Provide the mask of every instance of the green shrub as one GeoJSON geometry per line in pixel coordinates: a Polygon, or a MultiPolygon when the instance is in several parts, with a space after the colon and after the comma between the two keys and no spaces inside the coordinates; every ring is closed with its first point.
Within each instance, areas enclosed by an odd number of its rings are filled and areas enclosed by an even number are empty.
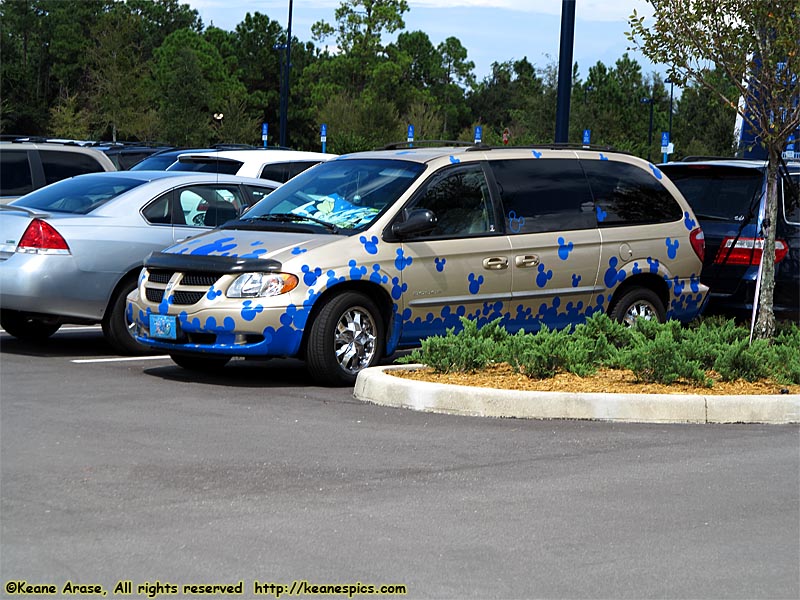
{"type": "MultiPolygon", "coordinates": [[[[652,383],[662,383],[668,385],[680,380],[691,382],[706,386],[712,386],[712,381],[706,375],[699,361],[687,358],[681,350],[681,341],[675,339],[675,328],[665,327],[652,338],[643,336],[640,340],[631,347],[625,350],[621,359],[622,364],[633,372],[637,381],[652,383]]],[[[648,326],[647,333],[651,331],[648,326]]]]}
{"type": "Polygon", "coordinates": [[[462,329],[458,334],[453,328],[448,329],[445,336],[434,336],[424,339],[420,347],[398,362],[406,363],[421,362],[432,368],[438,373],[463,372],[474,372],[485,368],[489,364],[498,360],[504,340],[509,337],[498,319],[479,329],[477,322],[461,317],[462,329]]]}
{"type": "Polygon", "coordinates": [[[551,330],[545,325],[535,334],[527,334],[520,330],[517,334],[508,337],[503,346],[500,358],[509,364],[518,372],[532,378],[545,378],[554,376],[563,366],[566,361],[566,349],[569,337],[568,331],[561,331],[551,330]]]}

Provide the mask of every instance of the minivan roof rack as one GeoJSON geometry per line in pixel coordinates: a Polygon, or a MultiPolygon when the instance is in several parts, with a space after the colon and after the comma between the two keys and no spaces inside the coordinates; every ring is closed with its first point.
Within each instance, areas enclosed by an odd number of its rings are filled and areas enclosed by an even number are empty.
{"type": "Polygon", "coordinates": [[[407,141],[391,143],[386,145],[380,149],[387,150],[393,150],[426,147],[447,147],[451,146],[456,147],[465,147],[476,146],[473,142],[458,141],[450,140],[416,140],[412,142],[407,141]]]}

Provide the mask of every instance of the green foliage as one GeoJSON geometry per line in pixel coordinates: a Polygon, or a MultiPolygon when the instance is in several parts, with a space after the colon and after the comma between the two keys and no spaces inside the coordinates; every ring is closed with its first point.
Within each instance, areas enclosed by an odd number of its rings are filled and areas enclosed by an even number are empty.
{"type": "Polygon", "coordinates": [[[473,372],[485,368],[490,362],[495,362],[498,356],[497,349],[508,336],[507,332],[500,326],[498,320],[479,329],[476,322],[461,318],[462,330],[457,334],[454,328],[448,330],[445,336],[433,336],[423,340],[421,348],[415,350],[399,362],[423,362],[439,373],[462,372],[473,372]]]}
{"type": "Polygon", "coordinates": [[[517,372],[532,378],[549,378],[560,372],[569,372],[583,377],[594,374],[601,367],[630,369],[639,382],[670,384],[681,381],[710,387],[714,383],[707,372],[716,371],[724,381],[773,379],[781,383],[800,383],[800,327],[793,325],[784,326],[774,341],[756,340],[750,344],[748,330],[732,321],[713,317],[687,328],[675,320],[664,323],[639,320],[633,329],[611,320],[606,314],[596,314],[571,330],[552,330],[544,326],[535,334],[520,332],[510,336],[497,319],[479,328],[476,322],[462,317],[460,332],[450,329],[445,336],[436,336],[424,340],[421,347],[399,361],[403,363],[424,363],[440,373],[473,372],[492,364],[506,362],[517,372]]]}
{"type": "Polygon", "coordinates": [[[671,384],[679,380],[694,382],[702,385],[711,386],[711,381],[706,375],[699,361],[690,359],[681,351],[682,345],[680,339],[676,339],[672,328],[665,328],[655,333],[654,337],[650,338],[643,336],[631,347],[625,350],[620,362],[632,371],[637,381],[652,383],[656,382],[666,384],[671,384]]]}

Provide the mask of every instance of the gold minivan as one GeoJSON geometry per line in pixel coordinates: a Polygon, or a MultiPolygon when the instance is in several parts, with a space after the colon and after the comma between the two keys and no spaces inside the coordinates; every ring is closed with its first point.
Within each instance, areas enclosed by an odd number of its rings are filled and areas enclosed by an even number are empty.
{"type": "Polygon", "coordinates": [[[148,257],[136,290],[129,296],[128,315],[140,343],[170,354],[178,366],[203,371],[224,366],[231,357],[301,357],[317,382],[335,385],[352,384],[359,371],[402,348],[418,345],[422,338],[461,327],[461,316],[484,324],[499,318],[508,331],[569,327],[600,311],[627,323],[639,318],[692,320],[702,309],[709,289],[699,282],[704,246],[702,230],[679,190],[652,164],[622,153],[563,147],[509,148],[469,147],[406,148],[352,154],[319,164],[281,186],[238,219],[148,257]]]}

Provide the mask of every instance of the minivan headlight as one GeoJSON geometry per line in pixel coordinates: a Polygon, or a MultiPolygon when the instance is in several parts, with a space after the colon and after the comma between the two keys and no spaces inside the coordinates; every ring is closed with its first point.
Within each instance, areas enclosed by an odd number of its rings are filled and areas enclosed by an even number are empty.
{"type": "Polygon", "coordinates": [[[298,278],[294,275],[286,273],[276,273],[253,272],[240,275],[227,290],[226,296],[230,298],[244,298],[267,297],[275,296],[289,292],[297,286],[298,282],[298,278]]]}

